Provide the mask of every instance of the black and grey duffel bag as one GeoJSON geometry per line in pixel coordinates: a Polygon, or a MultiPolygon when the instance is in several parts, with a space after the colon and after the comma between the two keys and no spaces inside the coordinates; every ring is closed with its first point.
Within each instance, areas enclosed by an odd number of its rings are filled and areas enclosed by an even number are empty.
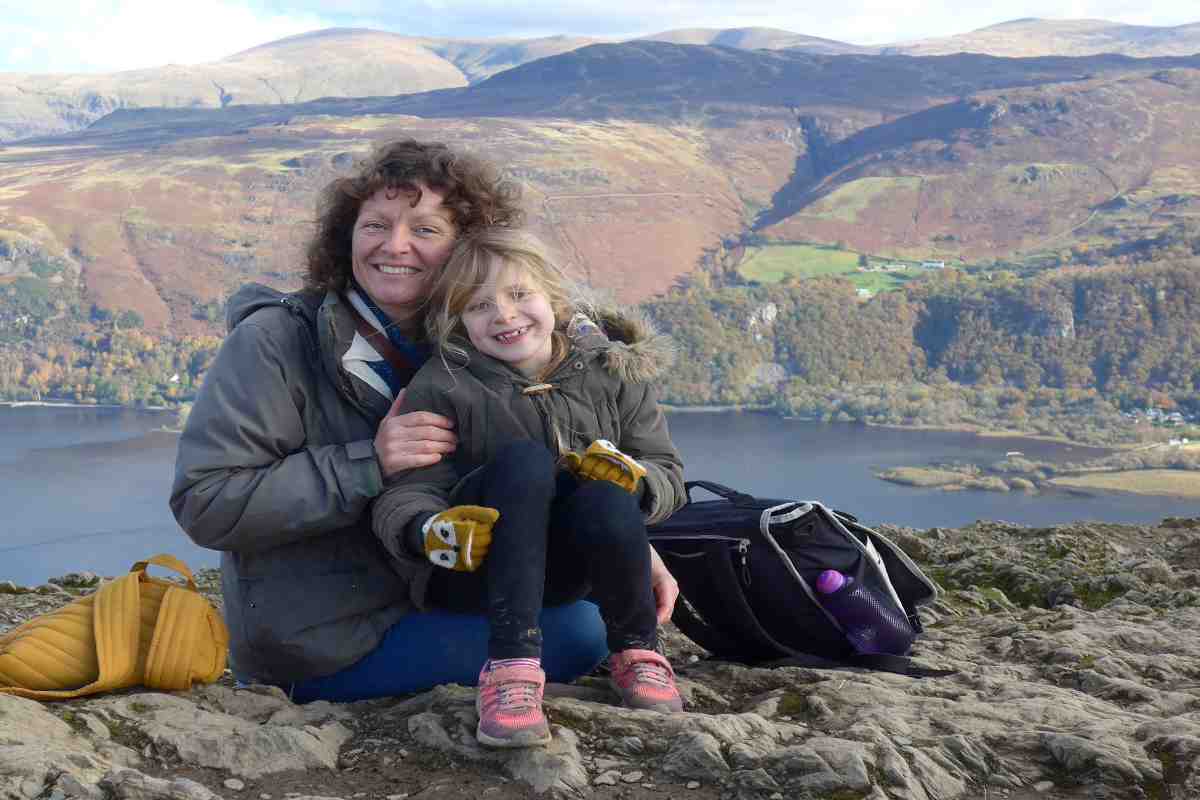
{"type": "Polygon", "coordinates": [[[689,503],[664,522],[649,528],[649,539],[680,584],[682,597],[672,619],[684,634],[719,658],[752,664],[790,664],[827,667],[854,666],[920,676],[948,674],[913,664],[907,656],[912,643],[923,630],[917,607],[936,599],[937,587],[899,547],[877,532],[858,523],[854,516],[830,509],[818,502],[763,499],[708,481],[688,481],[689,503]],[[697,501],[690,499],[694,488],[705,488],[719,499],[697,501]],[[847,591],[822,595],[831,576],[847,591]]]}

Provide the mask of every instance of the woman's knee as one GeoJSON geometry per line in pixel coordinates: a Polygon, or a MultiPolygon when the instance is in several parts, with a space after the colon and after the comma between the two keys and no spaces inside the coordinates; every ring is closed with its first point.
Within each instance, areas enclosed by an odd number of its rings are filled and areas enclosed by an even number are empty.
{"type": "Polygon", "coordinates": [[[556,682],[569,682],[592,671],[608,653],[606,626],[595,603],[581,600],[565,605],[543,609],[541,617],[543,636],[542,661],[548,680],[556,682]]]}

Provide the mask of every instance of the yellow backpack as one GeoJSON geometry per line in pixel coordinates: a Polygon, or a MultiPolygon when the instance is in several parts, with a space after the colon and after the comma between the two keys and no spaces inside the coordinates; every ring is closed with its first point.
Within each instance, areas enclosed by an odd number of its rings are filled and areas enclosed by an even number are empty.
{"type": "Polygon", "coordinates": [[[35,699],[65,699],[138,685],[165,690],[189,689],[193,682],[209,683],[217,679],[225,670],[229,633],[220,615],[198,591],[189,567],[171,555],[162,554],[134,564],[127,576],[102,584],[95,593],[33,619],[0,636],[0,692],[35,699]],[[187,587],[145,574],[149,563],[171,569],[186,578],[187,587]]]}

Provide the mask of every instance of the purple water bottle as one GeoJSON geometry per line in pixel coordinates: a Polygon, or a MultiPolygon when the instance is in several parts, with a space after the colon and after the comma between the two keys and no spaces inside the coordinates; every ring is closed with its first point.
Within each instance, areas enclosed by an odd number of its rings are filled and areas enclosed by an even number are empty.
{"type": "Polygon", "coordinates": [[[855,650],[862,654],[883,654],[902,655],[907,653],[916,634],[905,616],[866,587],[855,582],[854,578],[832,569],[821,572],[816,581],[816,589],[821,603],[838,622],[855,650]]]}

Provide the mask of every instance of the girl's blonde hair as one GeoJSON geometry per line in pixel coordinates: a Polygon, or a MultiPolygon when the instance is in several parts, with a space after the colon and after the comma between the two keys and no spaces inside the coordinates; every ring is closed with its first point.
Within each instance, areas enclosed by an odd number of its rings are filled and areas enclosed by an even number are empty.
{"type": "Polygon", "coordinates": [[[571,281],[540,238],[523,229],[497,226],[483,228],[460,239],[440,274],[436,277],[430,292],[430,308],[425,321],[428,340],[445,355],[464,362],[468,357],[466,346],[470,341],[461,317],[475,291],[487,282],[493,264],[521,270],[537,289],[546,294],[555,317],[552,358],[544,373],[552,371],[566,355],[566,338],[564,332],[579,305],[573,298],[576,293],[571,281]]]}

